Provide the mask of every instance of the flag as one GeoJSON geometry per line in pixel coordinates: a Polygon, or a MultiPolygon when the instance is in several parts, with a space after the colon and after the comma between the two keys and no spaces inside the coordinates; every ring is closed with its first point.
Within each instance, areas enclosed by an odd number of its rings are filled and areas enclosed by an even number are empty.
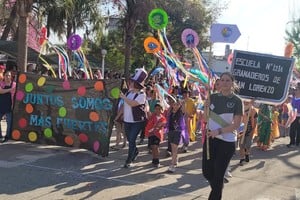
{"type": "Polygon", "coordinates": [[[210,41],[213,43],[219,42],[222,43],[235,43],[235,41],[239,38],[241,34],[237,26],[238,25],[230,24],[212,24],[211,28],[210,29],[210,41]]]}

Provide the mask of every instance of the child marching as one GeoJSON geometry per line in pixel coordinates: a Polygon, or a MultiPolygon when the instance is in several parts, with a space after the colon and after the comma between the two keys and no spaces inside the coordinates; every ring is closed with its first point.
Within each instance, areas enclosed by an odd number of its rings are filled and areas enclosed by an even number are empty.
{"type": "Polygon", "coordinates": [[[159,145],[161,141],[163,141],[164,130],[166,125],[167,120],[163,114],[163,108],[160,104],[156,104],[154,107],[154,111],[147,123],[145,130],[145,136],[148,137],[150,147],[152,151],[152,163],[154,167],[158,167],[160,166],[159,159],[159,145]]]}

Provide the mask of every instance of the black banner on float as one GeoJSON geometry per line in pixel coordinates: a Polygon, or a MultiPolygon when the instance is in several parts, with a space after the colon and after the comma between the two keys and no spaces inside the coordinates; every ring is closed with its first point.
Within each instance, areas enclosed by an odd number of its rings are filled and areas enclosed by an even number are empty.
{"type": "Polygon", "coordinates": [[[22,73],[18,75],[17,84],[17,88],[15,96],[15,103],[13,113],[12,139],[35,143],[74,147],[87,149],[103,156],[108,156],[110,137],[112,132],[113,120],[115,114],[117,101],[120,92],[121,80],[114,79],[110,80],[63,80],[40,76],[34,74],[22,73]]]}

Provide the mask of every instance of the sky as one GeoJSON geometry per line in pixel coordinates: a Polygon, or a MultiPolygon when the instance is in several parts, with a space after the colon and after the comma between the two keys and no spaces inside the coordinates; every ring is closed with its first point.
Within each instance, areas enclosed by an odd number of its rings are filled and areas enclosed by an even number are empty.
{"type": "MultiPolygon", "coordinates": [[[[232,50],[241,50],[283,56],[286,43],[285,40],[285,30],[294,23],[290,21],[300,16],[296,16],[299,12],[300,4],[300,0],[218,0],[228,2],[228,7],[217,21],[217,23],[226,24],[236,24],[242,34],[234,44],[229,44],[232,50]]],[[[213,46],[213,51],[214,55],[224,55],[225,47],[226,43],[215,43],[213,46]]]]}

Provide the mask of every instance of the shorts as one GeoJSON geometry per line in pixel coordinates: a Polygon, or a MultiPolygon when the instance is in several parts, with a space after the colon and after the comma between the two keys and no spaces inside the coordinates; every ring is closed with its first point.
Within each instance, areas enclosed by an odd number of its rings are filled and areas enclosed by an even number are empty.
{"type": "Polygon", "coordinates": [[[148,139],[150,147],[152,145],[157,145],[157,147],[160,143],[160,139],[154,135],[150,136],[148,139]]]}
{"type": "Polygon", "coordinates": [[[168,140],[169,142],[174,144],[179,145],[181,138],[181,131],[173,130],[174,131],[169,131],[168,134],[168,140]]]}

